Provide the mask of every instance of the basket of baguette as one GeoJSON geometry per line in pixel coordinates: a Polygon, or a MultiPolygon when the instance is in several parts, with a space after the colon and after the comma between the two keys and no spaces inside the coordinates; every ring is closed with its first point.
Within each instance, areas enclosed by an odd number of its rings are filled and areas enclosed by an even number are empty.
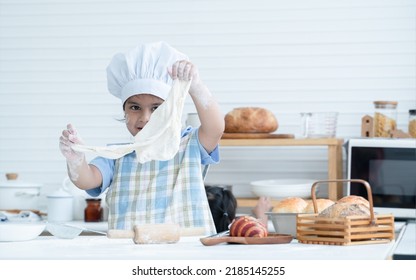
{"type": "Polygon", "coordinates": [[[310,214],[298,214],[296,224],[297,239],[301,243],[310,244],[333,245],[353,245],[366,244],[387,243],[394,240],[394,218],[392,214],[387,214],[379,215],[374,212],[371,188],[368,182],[358,179],[352,179],[350,180],[336,180],[318,181],[313,183],[311,190],[312,201],[314,205],[314,213],[310,214]],[[368,201],[362,198],[353,202],[345,201],[342,198],[332,205],[319,212],[315,191],[317,185],[323,183],[329,183],[331,182],[353,182],[360,183],[366,188],[368,196],[368,201]]]}

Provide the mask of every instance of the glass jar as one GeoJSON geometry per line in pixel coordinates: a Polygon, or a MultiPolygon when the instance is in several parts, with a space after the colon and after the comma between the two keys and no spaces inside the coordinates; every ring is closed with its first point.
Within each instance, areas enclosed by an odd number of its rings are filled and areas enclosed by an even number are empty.
{"type": "Polygon", "coordinates": [[[84,221],[87,222],[98,222],[102,221],[103,215],[103,209],[101,206],[101,199],[86,199],[87,206],[86,207],[84,211],[84,221]]]}
{"type": "Polygon", "coordinates": [[[416,109],[412,109],[410,110],[409,111],[409,118],[408,131],[412,138],[416,138],[416,109]]]}
{"type": "Polygon", "coordinates": [[[397,101],[374,101],[375,108],[374,123],[374,137],[381,137],[390,138],[393,131],[397,129],[397,101]]]}

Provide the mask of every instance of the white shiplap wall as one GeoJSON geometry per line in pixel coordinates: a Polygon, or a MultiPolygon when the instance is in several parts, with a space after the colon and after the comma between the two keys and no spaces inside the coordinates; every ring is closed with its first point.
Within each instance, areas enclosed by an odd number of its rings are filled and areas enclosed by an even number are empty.
{"type": "MultiPolygon", "coordinates": [[[[106,91],[105,68],[114,52],[123,51],[143,42],[165,40],[187,54],[199,66],[201,74],[217,98],[224,113],[238,106],[262,106],[274,112],[280,123],[279,132],[300,134],[300,112],[336,110],[340,113],[337,137],[359,137],[361,116],[373,112],[373,100],[398,100],[398,127],[406,131],[408,109],[416,107],[416,0],[359,0],[333,1],[233,0],[229,1],[155,0],[0,0],[0,176],[7,172],[18,172],[22,180],[44,183],[43,195],[58,187],[65,174],[65,162],[58,149],[58,137],[67,123],[72,121],[88,144],[101,145],[106,143],[124,141],[128,136],[125,127],[114,119],[121,116],[121,105],[106,91]]],[[[306,178],[324,178],[326,174],[326,150],[322,148],[263,148],[222,148],[222,163],[211,168],[206,183],[231,183],[237,196],[249,196],[248,183],[252,180],[283,177],[306,178]]],[[[184,113],[193,111],[193,105],[188,98],[184,113]]]]}

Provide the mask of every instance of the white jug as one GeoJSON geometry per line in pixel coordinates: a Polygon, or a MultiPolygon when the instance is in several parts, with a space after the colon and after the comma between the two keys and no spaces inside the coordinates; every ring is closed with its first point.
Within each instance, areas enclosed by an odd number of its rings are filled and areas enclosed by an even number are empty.
{"type": "Polygon", "coordinates": [[[62,188],[61,188],[56,191],[48,195],[47,196],[47,204],[48,222],[67,222],[73,220],[73,196],[62,188]]]}
{"type": "Polygon", "coordinates": [[[90,197],[85,191],[80,189],[73,184],[69,178],[70,177],[66,177],[63,181],[63,189],[70,193],[73,197],[73,219],[76,220],[84,220],[84,210],[86,206],[86,198],[90,198],[90,197]]]}
{"type": "Polygon", "coordinates": [[[87,192],[76,187],[69,178],[70,177],[66,177],[63,181],[63,189],[73,195],[73,219],[76,220],[84,220],[84,211],[87,205],[86,200],[86,199],[91,198],[101,198],[102,200],[101,205],[103,208],[103,220],[106,221],[108,217],[108,208],[105,202],[105,193],[102,194],[98,197],[93,197],[87,194],[87,192]]]}

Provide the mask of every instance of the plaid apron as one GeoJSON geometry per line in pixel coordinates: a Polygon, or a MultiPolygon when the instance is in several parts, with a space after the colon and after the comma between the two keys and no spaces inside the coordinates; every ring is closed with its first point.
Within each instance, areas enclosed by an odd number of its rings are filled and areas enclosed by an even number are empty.
{"type": "Polygon", "coordinates": [[[200,151],[196,135],[193,131],[182,138],[178,153],[169,161],[154,161],[139,163],[134,152],[116,160],[114,177],[106,196],[106,201],[109,208],[108,224],[110,229],[132,229],[134,225],[164,223],[176,223],[183,227],[205,227],[205,234],[209,235],[216,232],[206,195],[202,176],[200,151]]]}

